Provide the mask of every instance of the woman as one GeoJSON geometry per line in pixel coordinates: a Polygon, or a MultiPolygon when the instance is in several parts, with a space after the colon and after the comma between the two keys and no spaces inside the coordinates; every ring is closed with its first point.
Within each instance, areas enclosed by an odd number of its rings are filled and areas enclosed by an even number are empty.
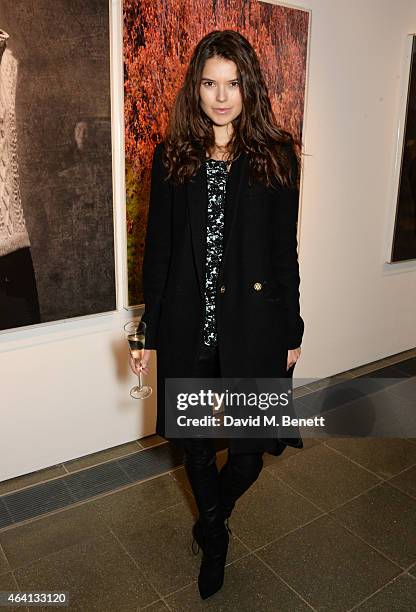
{"type": "MultiPolygon", "coordinates": [[[[156,146],[153,159],[150,202],[143,268],[145,311],[141,319],[146,323],[146,346],[141,359],[129,361],[133,371],[148,374],[149,351],[157,349],[157,433],[165,437],[164,381],[166,377],[291,377],[300,353],[304,326],[299,309],[299,273],[297,256],[298,162],[291,136],[276,125],[263,76],[254,50],[246,38],[233,30],[211,32],[200,41],[194,50],[183,84],[176,98],[164,142],[156,146]]],[[[197,584],[204,600],[222,587],[229,536],[228,520],[236,501],[258,477],[263,466],[263,452],[279,455],[288,444],[303,448],[301,436],[283,440],[276,436],[270,439],[234,438],[229,440],[228,461],[218,475],[214,440],[198,438],[172,439],[183,446],[185,467],[200,514],[192,533],[204,552],[197,584]]]]}
{"type": "Polygon", "coordinates": [[[18,69],[18,63],[12,52],[7,46],[10,37],[8,33],[0,29],[0,128],[1,139],[0,204],[0,331],[40,323],[41,319],[35,273],[32,260],[31,245],[21,200],[19,172],[17,153],[16,96],[18,69]]]}

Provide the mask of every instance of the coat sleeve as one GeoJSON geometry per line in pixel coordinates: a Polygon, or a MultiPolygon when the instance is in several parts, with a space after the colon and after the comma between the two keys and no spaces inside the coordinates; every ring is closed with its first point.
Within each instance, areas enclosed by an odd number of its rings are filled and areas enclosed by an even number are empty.
{"type": "Polygon", "coordinates": [[[288,349],[294,349],[300,347],[304,330],[304,322],[300,314],[300,293],[299,289],[300,281],[297,247],[297,224],[299,205],[299,189],[293,188],[279,187],[273,211],[274,217],[274,242],[272,260],[275,280],[282,295],[283,303],[287,313],[286,321],[288,329],[288,349]]]}
{"type": "Polygon", "coordinates": [[[166,283],[170,260],[171,244],[172,193],[170,184],[165,181],[166,173],[165,168],[162,162],[163,142],[155,147],[152,164],[150,197],[147,228],[146,233],[144,252],[142,273],[145,310],[141,318],[146,324],[146,331],[145,346],[149,349],[157,349],[158,341],[157,337],[162,298],[166,283]]]}

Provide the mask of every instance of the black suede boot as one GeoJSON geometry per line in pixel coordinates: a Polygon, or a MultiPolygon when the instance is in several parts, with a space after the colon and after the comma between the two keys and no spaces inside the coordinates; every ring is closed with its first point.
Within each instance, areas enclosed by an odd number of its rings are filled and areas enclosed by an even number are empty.
{"type": "Polygon", "coordinates": [[[199,552],[199,550],[203,550],[204,546],[203,541],[203,529],[201,521],[199,517],[194,524],[192,530],[193,539],[192,544],[192,551],[196,556],[199,552]],[[196,547],[194,546],[196,542],[196,547]]]}
{"type": "MultiPolygon", "coordinates": [[[[192,529],[193,540],[192,545],[192,551],[196,556],[199,552],[199,550],[204,550],[203,529],[202,522],[200,518],[198,518],[194,525],[192,529]]],[[[229,525],[229,519],[230,514],[226,514],[223,508],[223,514],[226,528],[229,534],[232,535],[232,531],[229,525]]]]}
{"type": "Polygon", "coordinates": [[[206,524],[202,523],[203,527],[202,531],[203,537],[203,555],[198,580],[198,585],[201,598],[206,599],[222,588],[224,580],[224,574],[229,541],[229,535],[219,512],[217,521],[213,524],[206,524]]]}
{"type": "MultiPolygon", "coordinates": [[[[232,513],[236,502],[253,483],[257,478],[262,470],[263,464],[262,455],[258,455],[244,456],[240,455],[237,460],[229,458],[218,474],[219,493],[221,498],[221,508],[228,532],[232,533],[229,525],[228,520],[232,513]]],[[[194,540],[192,543],[192,549],[194,554],[198,554],[199,548],[203,549],[202,523],[199,518],[194,525],[192,531],[194,540]],[[198,544],[198,550],[195,551],[194,543],[198,544]]]]}
{"type": "MultiPolygon", "coordinates": [[[[239,496],[247,486],[244,482],[243,486],[239,485],[236,491],[233,491],[233,488],[231,480],[233,477],[231,472],[229,461],[222,468],[218,475],[219,492],[221,497],[221,507],[222,515],[228,532],[231,536],[232,531],[229,525],[229,519],[235,506],[236,499],[234,497],[235,495],[239,496]]],[[[192,529],[193,540],[192,543],[192,551],[194,555],[198,554],[200,550],[204,551],[203,532],[203,528],[201,519],[199,516],[192,529]]]]}
{"type": "Polygon", "coordinates": [[[220,589],[224,579],[224,571],[229,540],[228,532],[225,526],[221,503],[220,490],[215,450],[211,448],[198,450],[196,441],[193,449],[194,455],[185,455],[184,465],[195,499],[199,512],[202,529],[200,541],[203,549],[203,555],[200,572],[198,579],[198,584],[201,597],[205,599],[220,589]]]}

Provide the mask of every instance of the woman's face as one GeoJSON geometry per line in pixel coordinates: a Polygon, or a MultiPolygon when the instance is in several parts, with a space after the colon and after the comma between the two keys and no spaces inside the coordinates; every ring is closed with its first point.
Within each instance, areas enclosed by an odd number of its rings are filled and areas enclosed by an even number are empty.
{"type": "Polygon", "coordinates": [[[242,112],[242,97],[236,64],[232,60],[228,60],[218,57],[214,57],[208,59],[205,63],[202,73],[200,88],[200,104],[202,109],[209,118],[218,126],[226,126],[242,112]]]}

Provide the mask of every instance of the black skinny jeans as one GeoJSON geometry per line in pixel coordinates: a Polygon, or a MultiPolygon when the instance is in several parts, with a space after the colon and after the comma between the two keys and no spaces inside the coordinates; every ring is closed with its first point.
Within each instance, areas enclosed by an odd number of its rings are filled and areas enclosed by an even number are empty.
{"type": "MultiPolygon", "coordinates": [[[[228,460],[219,473],[216,464],[216,452],[213,438],[186,438],[184,442],[184,466],[193,491],[200,514],[201,520],[209,524],[216,511],[215,509],[219,503],[225,517],[229,517],[236,501],[254,482],[258,477],[263,467],[262,452],[232,454],[228,451],[228,460]]],[[[198,357],[194,377],[221,377],[218,353],[218,347],[211,347],[202,343],[198,357]]]]}

